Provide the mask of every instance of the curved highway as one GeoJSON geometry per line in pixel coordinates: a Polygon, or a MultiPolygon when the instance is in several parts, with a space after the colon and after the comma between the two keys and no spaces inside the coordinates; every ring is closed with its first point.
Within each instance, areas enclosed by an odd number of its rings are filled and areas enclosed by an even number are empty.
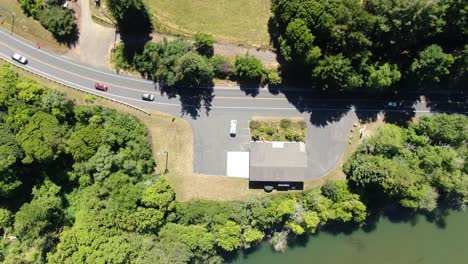
{"type": "Polygon", "coordinates": [[[215,87],[212,91],[205,89],[181,89],[174,94],[157,91],[153,82],[139,78],[122,75],[76,62],[64,57],[42,50],[20,37],[0,28],[0,57],[11,61],[11,55],[15,52],[27,57],[29,61],[27,65],[11,62],[47,78],[84,90],[99,92],[94,89],[94,83],[99,82],[109,86],[108,92],[102,92],[102,95],[146,109],[156,110],[184,117],[191,123],[194,129],[194,171],[199,174],[226,175],[226,151],[248,151],[249,134],[248,121],[253,116],[261,115],[274,116],[303,116],[308,122],[306,145],[309,158],[309,178],[317,178],[322,176],[337,164],[345,148],[349,129],[359,119],[374,116],[382,110],[409,115],[431,113],[425,103],[414,103],[414,99],[402,104],[400,109],[385,109],[386,101],[371,99],[322,99],[313,94],[297,93],[292,92],[286,95],[282,93],[270,93],[267,89],[249,90],[243,91],[238,87],[215,87]],[[235,139],[228,136],[230,119],[238,120],[238,135],[235,139]],[[154,102],[141,101],[141,93],[152,93],[157,96],[154,102]],[[253,97],[252,92],[258,93],[253,97]]]}

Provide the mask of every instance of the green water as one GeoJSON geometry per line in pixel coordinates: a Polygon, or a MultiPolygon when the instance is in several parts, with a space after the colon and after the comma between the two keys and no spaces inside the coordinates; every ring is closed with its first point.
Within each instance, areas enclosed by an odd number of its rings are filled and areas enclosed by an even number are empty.
{"type": "Polygon", "coordinates": [[[443,263],[452,264],[463,264],[468,263],[468,210],[463,211],[450,211],[443,224],[436,225],[435,223],[428,222],[424,216],[418,216],[408,222],[392,222],[385,218],[381,218],[373,231],[365,232],[361,229],[353,232],[348,235],[341,233],[334,235],[327,232],[321,232],[316,236],[310,237],[306,245],[291,247],[284,253],[277,253],[273,251],[268,243],[264,243],[252,253],[247,255],[240,253],[232,263],[239,264],[284,264],[306,263],[321,264],[364,264],[368,263],[377,264],[438,264],[443,263]]]}

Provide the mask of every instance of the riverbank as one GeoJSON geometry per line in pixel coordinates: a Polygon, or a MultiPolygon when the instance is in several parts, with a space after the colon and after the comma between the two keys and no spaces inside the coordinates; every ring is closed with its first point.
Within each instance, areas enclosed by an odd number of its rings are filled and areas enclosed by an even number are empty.
{"type": "Polygon", "coordinates": [[[292,243],[285,253],[275,253],[268,242],[264,242],[249,254],[240,253],[229,263],[236,264],[261,264],[265,263],[272,264],[288,263],[292,264],[313,263],[317,264],[336,263],[361,264],[391,264],[414,263],[434,264],[447,263],[465,263],[467,259],[466,246],[468,242],[468,210],[454,211],[450,209],[442,221],[436,221],[420,214],[408,219],[403,219],[394,215],[383,216],[376,224],[375,228],[369,230],[364,227],[350,233],[334,229],[325,229],[314,235],[307,236],[292,243]]]}

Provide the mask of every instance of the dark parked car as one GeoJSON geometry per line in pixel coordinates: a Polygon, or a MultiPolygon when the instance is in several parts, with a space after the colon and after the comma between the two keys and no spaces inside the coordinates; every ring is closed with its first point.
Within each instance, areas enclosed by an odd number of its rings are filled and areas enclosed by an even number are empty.
{"type": "Polygon", "coordinates": [[[142,94],[142,100],[149,101],[154,101],[154,96],[153,94],[149,94],[146,93],[142,94]]]}
{"type": "Polygon", "coordinates": [[[95,83],[95,87],[97,90],[106,91],[108,90],[108,86],[105,85],[101,83],[95,83]]]}

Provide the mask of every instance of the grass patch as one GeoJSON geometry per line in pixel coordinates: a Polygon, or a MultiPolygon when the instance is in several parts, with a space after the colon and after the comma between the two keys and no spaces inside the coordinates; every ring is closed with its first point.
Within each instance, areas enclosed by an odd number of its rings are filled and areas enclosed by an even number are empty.
{"type": "Polygon", "coordinates": [[[301,142],[305,142],[306,132],[306,125],[305,121],[301,118],[263,118],[257,117],[250,121],[250,131],[252,140],[257,141],[278,141],[301,142]]]}
{"type": "Polygon", "coordinates": [[[66,44],[62,44],[57,41],[50,32],[45,29],[40,23],[41,22],[35,20],[31,17],[27,17],[23,12],[18,1],[16,0],[0,0],[0,26],[10,31],[11,31],[12,27],[12,17],[10,13],[5,10],[15,13],[15,18],[13,34],[19,35],[33,43],[39,43],[41,47],[57,53],[64,53],[68,48],[66,44]]]}
{"type": "Polygon", "coordinates": [[[191,0],[144,0],[152,16],[154,28],[163,33],[190,35],[200,32],[212,34],[217,40],[264,47],[268,47],[270,43],[268,28],[268,21],[270,14],[270,0],[199,0],[195,1],[191,0]]]}

